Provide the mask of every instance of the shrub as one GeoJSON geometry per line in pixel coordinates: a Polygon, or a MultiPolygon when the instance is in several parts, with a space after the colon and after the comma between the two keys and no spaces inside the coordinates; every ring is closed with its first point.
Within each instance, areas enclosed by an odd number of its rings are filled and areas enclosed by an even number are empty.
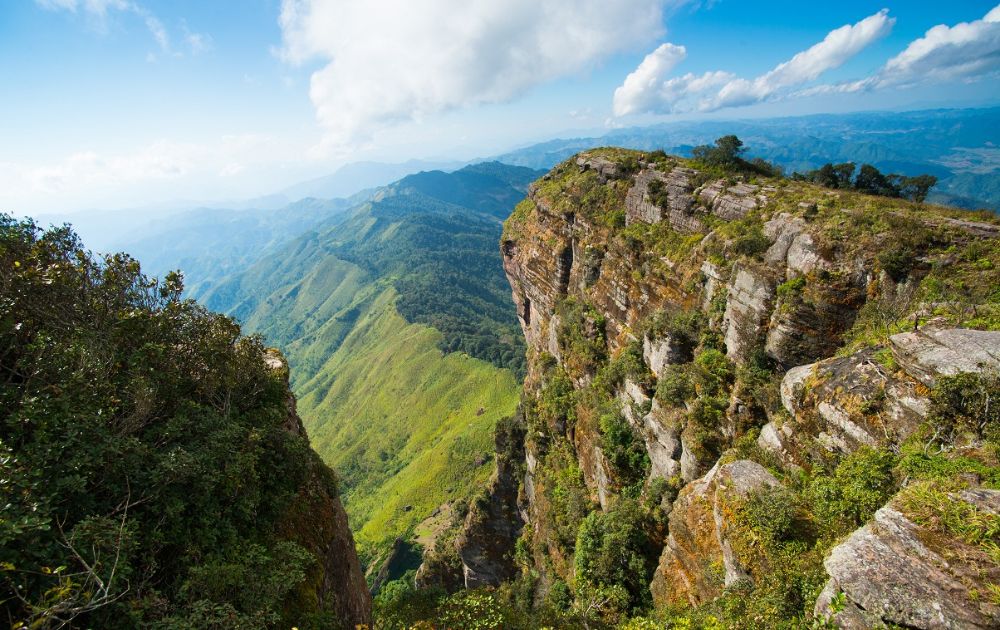
{"type": "Polygon", "coordinates": [[[687,365],[680,364],[668,365],[658,381],[656,392],[656,398],[663,404],[668,406],[679,407],[696,395],[695,387],[687,365]]]}
{"type": "Polygon", "coordinates": [[[900,282],[904,280],[916,264],[917,260],[916,252],[909,246],[904,245],[895,247],[885,250],[878,254],[877,258],[880,268],[884,271],[896,282],[900,282]]]}
{"type": "Polygon", "coordinates": [[[737,237],[733,244],[733,251],[737,254],[749,257],[757,257],[766,251],[770,246],[770,241],[763,232],[763,228],[759,221],[756,221],[751,224],[747,230],[737,237]]]}
{"type": "Polygon", "coordinates": [[[944,433],[945,439],[952,442],[958,434],[967,433],[977,438],[985,438],[993,442],[1000,442],[1000,374],[993,372],[967,373],[939,378],[931,394],[931,422],[944,433]]]}
{"type": "Polygon", "coordinates": [[[620,412],[614,411],[602,415],[600,419],[600,430],[602,438],[602,445],[605,456],[613,468],[617,479],[624,487],[640,485],[646,477],[648,473],[650,462],[645,446],[641,438],[620,412]]]}
{"type": "Polygon", "coordinates": [[[610,511],[591,513],[581,524],[577,539],[574,559],[575,573],[579,600],[580,590],[622,587],[627,594],[622,612],[641,609],[650,605],[649,583],[655,563],[655,550],[650,543],[647,533],[647,517],[639,504],[632,499],[621,499],[610,511]]]}
{"type": "Polygon", "coordinates": [[[819,476],[813,478],[809,493],[814,512],[830,534],[859,527],[869,520],[877,509],[881,508],[897,488],[893,474],[896,458],[891,452],[864,447],[847,457],[837,466],[833,477],[819,476]]]}

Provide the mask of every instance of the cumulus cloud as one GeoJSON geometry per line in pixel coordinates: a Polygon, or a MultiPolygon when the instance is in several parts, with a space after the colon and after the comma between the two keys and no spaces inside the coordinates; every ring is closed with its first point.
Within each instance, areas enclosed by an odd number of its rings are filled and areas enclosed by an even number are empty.
{"type": "Polygon", "coordinates": [[[871,76],[857,80],[817,86],[798,92],[797,96],[810,96],[835,93],[848,93],[895,87],[906,87],[922,83],[956,81],[975,81],[1000,74],[1000,4],[979,20],[959,23],[953,26],[937,25],[928,30],[924,36],[913,41],[900,53],[886,62],[878,72],[871,76]]]}
{"type": "Polygon", "coordinates": [[[912,84],[925,81],[944,81],[979,77],[986,73],[996,73],[1000,67],[1000,4],[979,20],[960,23],[950,27],[942,24],[929,29],[924,36],[910,43],[905,50],[888,61],[874,80],[874,87],[912,84]]]}
{"type": "Polygon", "coordinates": [[[672,71],[686,56],[686,48],[666,42],[645,57],[636,70],[629,74],[623,84],[614,93],[614,112],[617,117],[632,113],[657,109],[657,103],[667,101],[662,93],[663,77],[672,71]]]}
{"type": "Polygon", "coordinates": [[[319,120],[335,144],[363,140],[380,127],[465,106],[508,101],[545,82],[584,70],[611,54],[645,45],[663,35],[663,10],[681,0],[579,0],[571,3],[564,0],[467,0],[459,4],[448,0],[386,0],[376,3],[365,0],[284,0],[280,17],[284,46],[279,54],[293,64],[317,59],[326,64],[311,76],[310,95],[319,120]]]}
{"type": "Polygon", "coordinates": [[[816,80],[824,73],[840,66],[875,41],[889,33],[895,21],[884,9],[852,25],[846,25],[829,32],[823,40],[762,75],[752,79],[739,78],[725,71],[715,71],[697,75],[689,73],[680,77],[666,78],[686,54],[684,47],[666,43],[648,55],[614,93],[614,115],[621,116],[638,112],[669,113],[694,110],[707,111],[753,104],[784,94],[791,88],[816,80]]]}

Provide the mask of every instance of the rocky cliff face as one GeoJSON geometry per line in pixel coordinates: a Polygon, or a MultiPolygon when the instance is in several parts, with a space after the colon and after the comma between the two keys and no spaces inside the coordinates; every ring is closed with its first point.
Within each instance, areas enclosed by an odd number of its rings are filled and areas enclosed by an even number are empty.
{"type": "MultiPolygon", "coordinates": [[[[1000,370],[1000,333],[962,328],[998,328],[997,220],[974,219],[941,209],[827,190],[788,180],[706,172],[676,158],[608,149],[583,153],[537,181],[505,226],[501,249],[528,349],[529,367],[525,384],[523,462],[515,488],[509,480],[513,466],[503,466],[487,512],[508,557],[521,519],[526,523],[521,537],[530,553],[522,574],[535,576],[536,603],[568,587],[578,602],[608,587],[615,568],[593,569],[582,554],[601,521],[624,522],[636,509],[645,512],[639,556],[653,559],[643,592],[634,592],[626,610],[642,610],[643,601],[705,606],[735,589],[760,588],[777,569],[777,552],[800,543],[815,585],[826,570],[824,595],[805,587],[793,598],[804,612],[780,612],[792,618],[828,618],[845,627],[862,627],[876,620],[911,627],[987,627],[997,621],[993,603],[969,610],[966,603],[996,592],[996,555],[971,568],[961,549],[938,549],[956,588],[924,584],[942,577],[936,558],[914,544],[931,525],[916,525],[890,505],[833,551],[820,523],[820,500],[802,488],[802,474],[814,485],[872,451],[903,465],[917,437],[944,458],[959,447],[989,473],[945,483],[982,514],[996,514],[992,491],[978,489],[997,468],[985,427],[996,419],[995,406],[973,431],[941,433],[936,389],[942,378],[1000,370]],[[809,500],[787,499],[788,521],[769,525],[772,514],[755,506],[795,495],[809,500]],[[873,562],[866,567],[850,566],[859,553],[873,562]],[[889,576],[906,586],[890,595],[889,576]],[[501,511],[513,520],[498,528],[501,511]]],[[[863,524],[870,514],[850,516],[842,505],[830,521],[848,532],[852,522],[863,524]]],[[[894,470],[886,484],[903,492],[912,480],[894,470]]],[[[517,572],[488,570],[488,582],[517,572]]],[[[465,575],[480,576],[473,553],[465,575]]]]}
{"type": "MultiPolygon", "coordinates": [[[[307,453],[309,474],[306,482],[288,507],[284,518],[280,520],[278,531],[281,536],[300,545],[312,554],[317,560],[307,572],[306,580],[290,594],[286,607],[295,610],[329,612],[342,628],[349,629],[372,623],[372,601],[359,561],[346,513],[340,500],[333,472],[310,449],[307,453]]],[[[296,411],[295,397],[289,391],[284,428],[295,435],[306,438],[306,431],[296,411]]],[[[283,372],[287,380],[288,368],[283,357],[275,351],[265,357],[270,368],[283,372]]]]}

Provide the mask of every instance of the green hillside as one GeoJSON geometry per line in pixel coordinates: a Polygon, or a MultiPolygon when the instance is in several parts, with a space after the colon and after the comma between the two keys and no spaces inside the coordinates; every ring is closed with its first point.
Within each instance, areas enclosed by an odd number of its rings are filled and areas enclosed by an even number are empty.
{"type": "Polygon", "coordinates": [[[339,222],[307,232],[243,272],[221,281],[202,298],[208,307],[231,314],[285,352],[292,367],[292,384],[313,446],[341,477],[344,500],[364,559],[370,560],[396,537],[407,534],[446,500],[466,500],[489,476],[492,432],[496,420],[514,412],[518,397],[518,381],[524,367],[524,346],[497,248],[502,222],[539,172],[493,163],[470,166],[454,173],[431,172],[414,175],[381,190],[339,222]]]}
{"type": "Polygon", "coordinates": [[[443,354],[437,346],[442,333],[426,325],[406,323],[394,307],[396,291],[389,287],[377,296],[333,355],[309,381],[297,387],[301,412],[307,423],[313,446],[341,476],[347,505],[362,549],[415,526],[448,499],[465,498],[486,479],[492,468],[492,428],[497,420],[512,413],[518,400],[518,383],[510,371],[460,353],[443,354]]]}

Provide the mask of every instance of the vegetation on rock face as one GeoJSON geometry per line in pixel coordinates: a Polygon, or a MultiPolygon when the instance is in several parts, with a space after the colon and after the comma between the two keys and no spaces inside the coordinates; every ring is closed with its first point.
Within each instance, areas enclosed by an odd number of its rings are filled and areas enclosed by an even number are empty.
{"type": "Polygon", "coordinates": [[[297,624],[338,628],[340,622],[320,608],[322,581],[311,578],[321,560],[287,532],[316,529],[315,523],[289,521],[294,500],[305,488],[336,502],[337,490],[333,475],[310,450],[290,406],[285,369],[269,365],[260,338],[242,336],[238,324],[180,298],[183,286],[175,273],[158,282],[143,275],[137,262],[123,254],[93,259],[67,227],[42,232],[35,225],[0,215],[0,500],[0,615],[14,627],[192,628],[227,627],[260,628],[297,624]]]}
{"type": "MultiPolygon", "coordinates": [[[[926,191],[902,192],[902,182],[865,167],[858,187],[853,164],[821,169],[829,189],[782,176],[763,163],[744,160],[738,137],[698,149],[694,161],[617,149],[596,149],[562,163],[541,180],[505,225],[503,247],[516,298],[544,294],[549,303],[532,304],[524,410],[529,474],[522,488],[531,522],[513,552],[522,574],[493,593],[509,627],[637,627],[762,628],[823,627],[833,622],[815,607],[829,579],[823,558],[892,499],[931,531],[952,532],[985,548],[998,542],[991,520],[941,498],[964,488],[998,488],[996,376],[990,373],[940,377],[930,391],[902,372],[886,345],[891,334],[927,325],[1000,329],[997,220],[920,203],[926,191]],[[881,375],[905,380],[930,412],[917,428],[894,426],[885,391],[871,395],[839,390],[850,418],[861,417],[877,434],[870,445],[843,444],[825,435],[799,447],[785,444],[782,430],[810,431],[810,417],[792,417],[778,389],[786,368],[860,350],[881,375]],[[746,459],[772,481],[740,495],[741,480],[732,478],[732,495],[702,522],[685,521],[683,512],[718,467],[746,459]],[[662,570],[675,570],[675,582],[705,592],[654,608],[648,597],[662,570]],[[683,562],[651,571],[661,550],[674,535],[709,550],[718,537],[718,558],[682,548],[683,562]],[[780,344],[816,338],[818,346],[788,360],[780,344]],[[570,244],[578,260],[559,283],[560,255],[570,244]],[[525,606],[541,621],[525,624],[516,611],[525,606]],[[975,524],[959,533],[957,516],[965,514],[975,524]]],[[[804,390],[823,384],[806,377],[804,390]]]]}

